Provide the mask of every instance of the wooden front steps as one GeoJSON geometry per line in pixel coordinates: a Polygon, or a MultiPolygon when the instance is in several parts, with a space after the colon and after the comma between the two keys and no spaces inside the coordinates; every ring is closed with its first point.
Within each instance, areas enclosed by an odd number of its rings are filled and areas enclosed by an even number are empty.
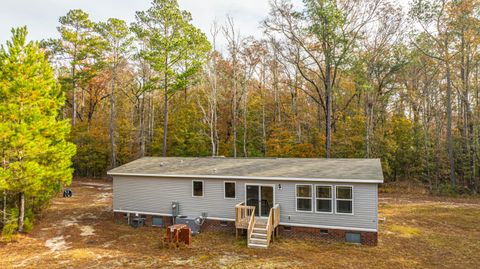
{"type": "Polygon", "coordinates": [[[238,229],[247,229],[247,243],[248,247],[253,248],[267,248],[276,235],[277,230],[280,220],[280,209],[278,204],[271,208],[269,214],[268,218],[261,218],[255,217],[255,210],[256,210],[254,206],[246,206],[244,202],[243,202],[235,206],[235,213],[236,219],[235,223],[236,229],[236,236],[238,236],[238,229]]]}
{"type": "Polygon", "coordinates": [[[269,242],[267,242],[268,235],[267,234],[267,225],[262,220],[258,219],[254,224],[254,226],[252,232],[248,241],[248,247],[253,248],[267,248],[269,244],[269,242]]]}

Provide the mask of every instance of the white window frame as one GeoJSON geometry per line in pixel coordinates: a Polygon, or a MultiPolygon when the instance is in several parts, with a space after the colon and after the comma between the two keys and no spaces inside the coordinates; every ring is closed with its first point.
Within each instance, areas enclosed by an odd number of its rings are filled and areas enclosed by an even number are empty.
{"type": "Polygon", "coordinates": [[[237,192],[236,185],[236,181],[224,181],[223,184],[224,199],[228,199],[232,200],[237,199],[237,192]],[[233,183],[235,187],[234,188],[235,192],[235,196],[233,197],[226,197],[226,183],[233,183]]]}
{"type": "Polygon", "coordinates": [[[314,186],[315,196],[315,213],[324,214],[333,214],[335,205],[334,199],[335,195],[334,189],[333,185],[323,184],[317,184],[314,186]],[[329,200],[331,203],[331,210],[330,212],[318,211],[317,208],[317,200],[329,200]],[[318,198],[317,195],[317,187],[329,187],[331,191],[331,197],[330,199],[326,198],[318,198]]]}
{"type": "Polygon", "coordinates": [[[313,201],[315,200],[314,197],[315,197],[313,191],[314,191],[313,186],[313,184],[295,184],[295,208],[296,212],[309,213],[310,213],[314,212],[313,201]],[[301,197],[297,196],[297,187],[300,186],[310,186],[311,190],[311,197],[301,197]],[[311,201],[311,210],[309,211],[302,210],[298,210],[298,199],[310,199],[311,201]]]}
{"type": "Polygon", "coordinates": [[[335,188],[335,214],[344,215],[354,215],[354,186],[352,185],[336,185],[335,188]],[[337,201],[351,201],[352,205],[352,212],[350,213],[346,213],[338,212],[337,209],[337,201]],[[338,198],[336,197],[337,193],[337,188],[339,187],[350,187],[351,189],[352,198],[350,199],[346,199],[338,198]]]}
{"type": "Polygon", "coordinates": [[[192,197],[197,198],[203,198],[205,193],[205,185],[204,180],[192,180],[192,197]],[[203,195],[199,196],[194,195],[194,183],[197,182],[202,182],[202,194],[203,195]]]}

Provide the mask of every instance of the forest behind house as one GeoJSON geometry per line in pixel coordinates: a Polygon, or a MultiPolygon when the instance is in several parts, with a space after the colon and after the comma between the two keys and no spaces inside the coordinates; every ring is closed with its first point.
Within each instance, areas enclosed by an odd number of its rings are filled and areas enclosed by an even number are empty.
{"type": "MultiPolygon", "coordinates": [[[[78,147],[73,160],[74,175],[81,177],[103,177],[107,170],[144,156],[184,156],[359,158],[381,158],[386,182],[404,181],[425,185],[428,190],[438,193],[478,193],[480,181],[480,54],[480,0],[413,0],[406,8],[390,0],[304,0],[301,8],[286,0],[272,0],[270,14],[258,24],[264,32],[260,37],[238,32],[234,17],[227,16],[224,20],[213,22],[209,33],[204,33],[192,24],[191,13],[181,10],[176,0],[154,0],[149,10],[136,12],[136,20],[129,25],[119,17],[100,22],[94,21],[83,10],[72,10],[59,19],[58,27],[59,39],[42,40],[39,44],[54,69],[56,79],[65,97],[57,119],[71,122],[70,140],[78,147]]],[[[4,201],[16,202],[15,193],[4,191],[4,201]]]]}
{"type": "Polygon", "coordinates": [[[447,183],[468,191],[477,191],[480,176],[479,153],[480,148],[479,61],[480,2],[472,0],[458,1],[412,1],[407,14],[394,1],[382,0],[336,1],[305,1],[302,9],[295,9],[289,1],[280,0],[272,1],[270,15],[260,25],[264,30],[264,36],[254,37],[237,31],[233,17],[227,17],[224,22],[213,22],[210,33],[203,33],[192,24],[190,12],[180,10],[176,0],[153,1],[150,10],[136,12],[136,21],[131,26],[119,19],[111,19],[106,22],[93,22],[82,10],[73,10],[59,19],[60,40],[43,41],[67,99],[61,115],[72,120],[72,139],[78,150],[73,164],[77,176],[103,176],[108,169],[144,156],[312,157],[351,158],[381,158],[387,181],[410,180],[423,182],[434,188],[447,183]],[[226,42],[226,47],[220,53],[219,42],[226,42]]]}

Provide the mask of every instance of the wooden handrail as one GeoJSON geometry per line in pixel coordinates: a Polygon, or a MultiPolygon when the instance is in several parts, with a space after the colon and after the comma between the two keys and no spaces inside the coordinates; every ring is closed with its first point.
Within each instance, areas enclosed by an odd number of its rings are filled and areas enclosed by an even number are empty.
{"type": "Polygon", "coordinates": [[[242,202],[238,204],[235,207],[235,218],[236,224],[242,219],[241,215],[242,213],[242,209],[240,208],[242,208],[244,203],[242,202]]]}
{"type": "Polygon", "coordinates": [[[251,214],[250,217],[248,224],[247,237],[247,245],[250,244],[251,233],[253,232],[253,229],[255,225],[255,208],[254,206],[251,214]]]}
{"type": "Polygon", "coordinates": [[[274,227],[272,228],[276,228],[279,225],[280,221],[280,208],[279,204],[276,204],[274,207],[274,227]]]}
{"type": "Polygon", "coordinates": [[[267,239],[266,237],[267,242],[267,246],[269,245],[272,238],[272,234],[273,234],[275,228],[278,226],[280,217],[279,209],[279,205],[277,203],[275,206],[270,209],[269,215],[266,228],[267,232],[267,239]]]}
{"type": "Polygon", "coordinates": [[[255,207],[253,206],[246,206],[244,202],[240,203],[235,206],[235,216],[236,228],[248,228],[248,226],[247,225],[251,215],[254,214],[255,207]]]}
{"type": "Polygon", "coordinates": [[[268,219],[266,228],[267,232],[267,238],[266,236],[267,243],[267,247],[270,244],[272,231],[273,223],[274,208],[272,207],[270,210],[268,219]]]}

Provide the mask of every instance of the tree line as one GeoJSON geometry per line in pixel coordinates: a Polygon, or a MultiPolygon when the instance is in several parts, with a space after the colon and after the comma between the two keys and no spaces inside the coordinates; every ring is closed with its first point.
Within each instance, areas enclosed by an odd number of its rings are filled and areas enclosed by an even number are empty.
{"type": "Polygon", "coordinates": [[[271,0],[270,15],[259,24],[265,34],[256,37],[240,34],[232,17],[227,16],[224,22],[214,22],[209,33],[203,33],[192,24],[190,13],[181,10],[175,0],[156,0],[148,10],[136,12],[136,20],[130,25],[119,19],[110,19],[105,22],[93,22],[83,10],[73,10],[59,19],[60,39],[42,41],[68,100],[62,110],[63,118],[70,118],[73,130],[71,139],[79,149],[74,161],[75,174],[85,176],[102,176],[107,169],[146,155],[171,156],[293,157],[378,158],[382,160],[387,181],[408,180],[425,183],[432,190],[444,188],[456,191],[477,192],[479,183],[478,146],[479,139],[478,70],[479,2],[474,0],[454,1],[414,0],[406,12],[392,0],[335,1],[327,0],[305,0],[302,7],[296,7],[288,0],[271,0]]]}

